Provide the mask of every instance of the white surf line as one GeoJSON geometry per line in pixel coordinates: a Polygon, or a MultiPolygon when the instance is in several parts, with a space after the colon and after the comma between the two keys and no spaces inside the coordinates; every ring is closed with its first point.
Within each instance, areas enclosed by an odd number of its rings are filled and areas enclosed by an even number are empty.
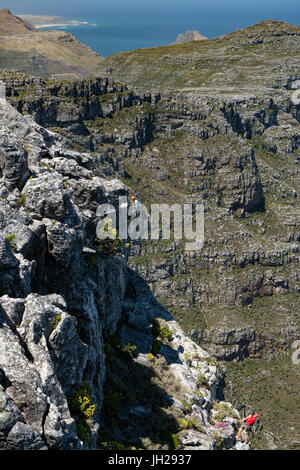
{"type": "Polygon", "coordinates": [[[87,22],[78,22],[74,21],[74,22],[65,23],[53,24],[49,24],[35,25],[35,28],[40,29],[40,28],[53,27],[63,27],[74,26],[89,25],[89,23],[87,22]]]}

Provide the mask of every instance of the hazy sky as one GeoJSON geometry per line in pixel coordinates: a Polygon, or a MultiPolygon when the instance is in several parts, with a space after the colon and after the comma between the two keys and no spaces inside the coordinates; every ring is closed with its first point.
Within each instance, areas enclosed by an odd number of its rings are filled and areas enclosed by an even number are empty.
{"type": "Polygon", "coordinates": [[[49,1],[37,0],[0,0],[0,8],[9,7],[13,13],[21,13],[48,14],[53,15],[58,14],[73,17],[84,11],[87,16],[93,15],[94,13],[101,14],[108,16],[116,14],[140,16],[146,15],[163,15],[167,18],[172,18],[173,13],[178,17],[178,11],[182,11],[182,15],[186,14],[188,10],[194,10],[195,14],[203,16],[209,15],[209,20],[213,14],[217,17],[224,16],[233,16],[244,20],[248,17],[250,23],[252,18],[265,17],[278,19],[281,18],[296,23],[300,12],[299,0],[252,0],[248,1],[242,0],[63,0],[53,0],[49,1]]]}

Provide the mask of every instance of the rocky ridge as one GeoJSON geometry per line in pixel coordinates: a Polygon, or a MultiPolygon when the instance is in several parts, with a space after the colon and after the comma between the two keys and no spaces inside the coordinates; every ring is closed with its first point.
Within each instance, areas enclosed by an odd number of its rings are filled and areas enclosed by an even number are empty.
{"type": "Polygon", "coordinates": [[[219,90],[226,94],[228,90],[242,90],[244,94],[251,93],[258,89],[262,90],[266,88],[280,88],[284,83],[285,78],[299,72],[299,61],[298,57],[300,26],[287,23],[283,21],[265,20],[257,24],[241,30],[236,31],[227,35],[205,40],[118,53],[105,59],[99,68],[99,73],[111,76],[115,80],[120,80],[131,86],[146,90],[172,90],[196,88],[195,92],[200,91],[204,92],[210,90],[213,94],[219,90]]]}
{"type": "Polygon", "coordinates": [[[63,79],[74,79],[88,76],[96,71],[103,59],[99,54],[93,51],[87,46],[79,41],[69,33],[62,31],[39,31],[35,27],[12,14],[7,8],[0,11],[0,67],[14,69],[24,73],[35,74],[45,77],[55,77],[63,79]]]}
{"type": "Polygon", "coordinates": [[[33,26],[19,17],[12,15],[9,9],[5,8],[0,11],[0,36],[6,35],[19,34],[27,34],[36,30],[33,26]]]}

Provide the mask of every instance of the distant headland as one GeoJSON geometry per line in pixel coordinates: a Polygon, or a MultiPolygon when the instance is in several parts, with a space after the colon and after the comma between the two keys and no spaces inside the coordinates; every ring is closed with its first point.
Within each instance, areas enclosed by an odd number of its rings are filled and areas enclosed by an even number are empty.
{"type": "Polygon", "coordinates": [[[182,44],[187,42],[194,41],[207,40],[208,38],[202,35],[197,31],[188,31],[186,32],[178,35],[176,40],[174,44],[182,44]]]}

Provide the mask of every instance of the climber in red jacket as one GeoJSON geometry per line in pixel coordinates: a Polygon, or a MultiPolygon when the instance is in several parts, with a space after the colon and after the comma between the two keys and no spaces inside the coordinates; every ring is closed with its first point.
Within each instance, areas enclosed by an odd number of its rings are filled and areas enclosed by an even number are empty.
{"type": "Polygon", "coordinates": [[[251,414],[246,417],[240,420],[240,422],[244,422],[243,423],[239,429],[237,437],[237,440],[240,440],[240,437],[243,430],[245,430],[246,435],[245,440],[246,444],[248,443],[249,439],[249,434],[259,415],[257,414],[251,414]]]}

